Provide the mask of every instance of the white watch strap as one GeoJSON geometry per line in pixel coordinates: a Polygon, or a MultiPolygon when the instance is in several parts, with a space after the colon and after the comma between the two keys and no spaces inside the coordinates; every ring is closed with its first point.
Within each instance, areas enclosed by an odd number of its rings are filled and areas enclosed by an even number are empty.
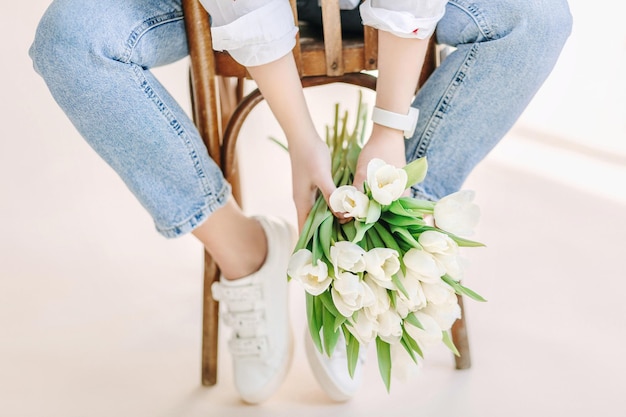
{"type": "Polygon", "coordinates": [[[372,114],[372,121],[380,125],[403,131],[404,133],[404,137],[408,139],[412,137],[416,127],[419,115],[419,109],[412,107],[409,108],[409,113],[405,115],[381,109],[374,106],[372,114]]]}

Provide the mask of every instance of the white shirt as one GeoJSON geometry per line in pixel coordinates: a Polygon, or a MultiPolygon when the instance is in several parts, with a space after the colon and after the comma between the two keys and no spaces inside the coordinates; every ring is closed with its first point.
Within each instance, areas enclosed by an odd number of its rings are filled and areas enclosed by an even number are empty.
{"type": "MultiPolygon", "coordinates": [[[[245,66],[255,66],[265,64],[280,58],[290,52],[295,45],[295,36],[298,30],[294,20],[289,0],[200,0],[212,19],[211,30],[214,50],[227,50],[236,61],[245,66]]],[[[443,17],[447,0],[366,0],[359,6],[363,24],[385,31],[391,32],[398,37],[425,39],[434,32],[437,22],[443,17]]]]}

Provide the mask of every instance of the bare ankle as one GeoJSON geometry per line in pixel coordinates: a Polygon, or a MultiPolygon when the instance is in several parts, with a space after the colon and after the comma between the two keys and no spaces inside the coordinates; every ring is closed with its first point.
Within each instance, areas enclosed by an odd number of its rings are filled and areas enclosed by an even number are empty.
{"type": "Polygon", "coordinates": [[[237,248],[233,248],[232,255],[227,262],[223,262],[221,266],[222,275],[225,279],[232,280],[243,278],[252,274],[260,269],[263,265],[265,261],[267,253],[267,242],[264,230],[260,223],[254,219],[250,219],[250,224],[246,227],[247,233],[241,240],[237,248]]]}

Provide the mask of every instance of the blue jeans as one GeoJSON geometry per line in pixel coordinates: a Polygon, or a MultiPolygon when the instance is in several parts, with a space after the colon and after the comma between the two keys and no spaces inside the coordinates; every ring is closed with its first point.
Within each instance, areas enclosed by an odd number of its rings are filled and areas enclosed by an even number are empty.
{"type": "MultiPolygon", "coordinates": [[[[190,232],[230,197],[230,187],[210,157],[192,121],[150,72],[151,68],[181,59],[188,54],[180,0],[55,0],[43,16],[30,52],[35,68],[43,77],[55,99],[88,143],[120,176],[153,218],[158,231],[168,238],[190,232]]],[[[459,189],[472,169],[508,131],[550,72],[571,29],[571,17],[565,0],[451,0],[437,30],[438,41],[457,47],[429,79],[417,96],[414,105],[420,109],[420,119],[414,137],[407,142],[407,160],[427,155],[430,169],[426,180],[413,189],[414,194],[435,200],[459,189]]]]}

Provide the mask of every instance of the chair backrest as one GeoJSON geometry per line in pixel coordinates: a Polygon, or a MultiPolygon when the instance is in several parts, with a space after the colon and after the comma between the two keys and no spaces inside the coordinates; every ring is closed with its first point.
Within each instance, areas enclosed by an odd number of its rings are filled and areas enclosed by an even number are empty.
{"type": "MultiPolygon", "coordinates": [[[[296,45],[293,52],[301,77],[314,76],[340,76],[344,74],[376,69],[377,63],[377,30],[365,26],[362,37],[351,37],[344,39],[342,35],[339,4],[339,0],[321,0],[323,37],[315,36],[303,26],[296,39],[296,45]]],[[[194,22],[192,27],[188,27],[190,42],[202,42],[202,48],[211,48],[210,24],[208,16],[197,0],[183,0],[186,19],[194,22]]],[[[213,55],[216,75],[241,78],[247,76],[245,68],[232,59],[228,53],[215,51],[213,55]]],[[[298,15],[296,5],[296,0],[290,0],[294,16],[294,21],[298,22],[298,15]]],[[[190,44],[190,51],[193,60],[194,48],[190,44]]]]}
{"type": "MultiPolygon", "coordinates": [[[[242,82],[238,83],[236,97],[232,100],[237,106],[224,106],[224,88],[218,89],[216,79],[222,82],[232,76],[240,80],[248,76],[246,69],[224,52],[213,52],[212,45],[209,17],[198,0],[183,0],[183,6],[191,61],[192,101],[194,105],[194,120],[207,146],[210,156],[228,173],[234,165],[234,144],[244,118],[262,98],[257,90],[243,98],[242,94],[242,82]],[[218,90],[222,90],[221,96],[218,90]]],[[[327,84],[334,82],[343,82],[375,90],[376,78],[362,71],[377,69],[378,39],[376,30],[370,27],[365,27],[361,38],[352,38],[344,39],[342,35],[339,4],[339,0],[322,0],[323,39],[309,36],[304,30],[298,35],[296,45],[293,52],[302,80],[303,87],[327,84]]],[[[422,70],[419,85],[423,83],[435,67],[434,52],[434,41],[432,41],[422,70]]],[[[294,16],[297,22],[296,0],[290,0],[294,16]]]]}

